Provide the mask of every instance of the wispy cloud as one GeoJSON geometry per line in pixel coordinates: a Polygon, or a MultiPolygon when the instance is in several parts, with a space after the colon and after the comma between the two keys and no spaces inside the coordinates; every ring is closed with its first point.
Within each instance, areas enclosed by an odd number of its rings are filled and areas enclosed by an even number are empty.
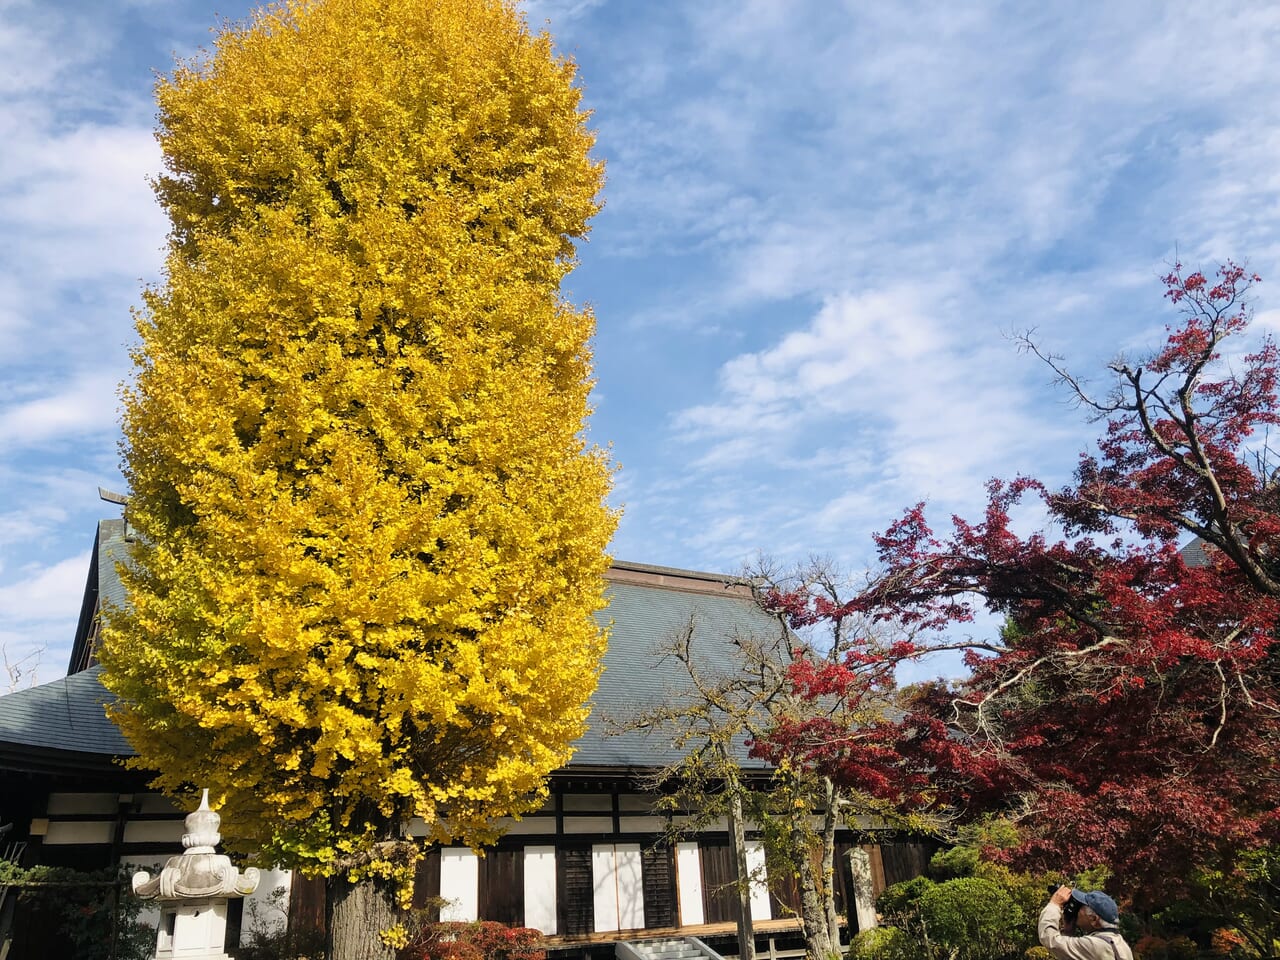
{"type": "Polygon", "coordinates": [[[118,421],[114,399],[117,380],[110,374],[91,372],[73,379],[56,392],[36,396],[0,409],[0,442],[10,446],[47,446],[67,439],[98,433],[116,433],[118,421]]]}
{"type": "Polygon", "coordinates": [[[21,247],[6,252],[52,282],[62,284],[114,277],[127,277],[136,284],[138,278],[157,271],[166,224],[142,172],[160,169],[160,153],[150,128],[83,124],[66,131],[49,129],[1,130],[7,137],[6,160],[0,163],[0,223],[8,236],[22,238],[21,247]]]}
{"type": "Polygon", "coordinates": [[[118,82],[111,59],[134,50],[136,5],[125,2],[80,7],[15,0],[0,1],[0,249],[0,435],[0,500],[0,632],[10,658],[45,648],[40,671],[46,680],[62,669],[75,627],[95,520],[103,513],[95,492],[96,485],[118,486],[116,390],[128,367],[129,306],[137,301],[140,278],[155,276],[166,231],[145,178],[159,167],[159,154],[151,132],[150,79],[143,65],[134,84],[118,82]]]}
{"type": "Polygon", "coordinates": [[[1086,375],[1118,352],[1142,350],[1169,319],[1156,280],[1175,243],[1195,263],[1245,253],[1265,276],[1280,264],[1280,179],[1273,163],[1280,140],[1280,80],[1271,65],[1280,41],[1280,11],[1264,4],[1206,4],[1191,10],[1144,2],[1100,8],[1057,3],[1015,12],[1008,4],[715,2],[690,7],[658,6],[637,24],[639,40],[587,88],[600,109],[601,144],[611,161],[605,256],[670,263],[669,280],[617,305],[640,333],[663,330],[673,343],[699,350],[715,369],[702,391],[682,390],[666,421],[680,452],[678,506],[641,483],[631,500],[635,522],[661,525],[694,553],[730,555],[754,532],[767,550],[868,543],[867,534],[911,501],[931,497],[940,514],[978,504],[986,478],[1028,471],[1063,480],[1095,429],[1049,387],[1050,375],[1003,336],[1029,329],[1086,375]]]}
{"type": "Polygon", "coordinates": [[[11,623],[26,624],[50,621],[59,622],[74,621],[78,615],[88,570],[89,552],[83,552],[59,561],[49,567],[36,567],[25,570],[20,579],[0,588],[0,617],[11,623]]]}
{"type": "Polygon", "coordinates": [[[917,480],[938,475],[931,465],[939,461],[967,464],[991,455],[991,444],[1016,443],[1021,424],[1008,420],[1018,409],[1016,383],[1009,381],[1002,361],[998,369],[989,361],[1000,354],[983,343],[965,342],[962,320],[948,315],[946,293],[904,287],[842,295],[828,300],[807,327],[791,332],[765,350],[735,356],[720,369],[718,402],[686,409],[676,416],[675,428],[686,440],[711,444],[703,463],[732,463],[735,450],[755,455],[763,447],[788,446],[824,423],[839,422],[849,440],[864,446],[884,446],[882,468],[917,480]],[[745,438],[755,449],[738,445],[745,438]]]}
{"type": "MultiPolygon", "coordinates": [[[[6,625],[0,632],[0,654],[9,665],[18,664],[30,676],[38,669],[40,676],[46,679],[58,672],[68,656],[84,590],[89,558],[88,552],[68,557],[48,567],[33,566],[20,571],[16,579],[9,579],[0,589],[0,622],[6,625]]],[[[8,677],[0,677],[0,683],[6,682],[8,677]]]]}
{"type": "MultiPolygon", "coordinates": [[[[603,143],[611,155],[611,213],[625,220],[631,255],[701,239],[719,249],[727,270],[701,275],[700,283],[718,284],[728,303],[832,292],[852,274],[879,281],[902,264],[905,253],[916,270],[999,268],[1000,258],[1055,248],[1119,205],[1136,161],[1147,178],[1180,180],[1162,142],[1173,114],[1186,151],[1207,149],[1243,91],[1249,94],[1248,120],[1271,113],[1275,82],[1265,51],[1276,30],[1276,16],[1203,7],[1184,16],[1161,5],[1123,5],[1107,11],[1055,5],[1025,17],[996,4],[940,9],[934,5],[709,3],[668,24],[671,59],[689,51],[682,67],[663,73],[660,90],[609,87],[602,103],[627,106],[620,121],[602,117],[603,143]]],[[[1259,148],[1214,179],[1218,185],[1272,179],[1263,136],[1253,130],[1259,148]]],[[[1179,208],[1155,212],[1165,223],[1196,210],[1221,210],[1213,191],[1183,197],[1179,208]]]]}
{"type": "Polygon", "coordinates": [[[588,12],[603,5],[607,0],[522,0],[520,5],[525,9],[530,25],[537,29],[544,21],[550,21],[553,29],[558,28],[567,21],[582,16],[588,12]]]}

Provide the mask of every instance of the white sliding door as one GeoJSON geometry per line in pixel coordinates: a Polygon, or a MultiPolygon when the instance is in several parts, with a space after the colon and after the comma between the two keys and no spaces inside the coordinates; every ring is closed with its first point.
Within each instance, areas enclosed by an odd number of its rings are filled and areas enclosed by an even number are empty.
{"type": "Polygon", "coordinates": [[[529,846],[524,848],[524,926],[539,930],[546,935],[554,935],[557,931],[556,868],[555,848],[548,846],[529,846]]]}
{"type": "Polygon", "coordinates": [[[607,932],[624,929],[639,929],[644,927],[642,868],[640,844],[596,844],[592,849],[594,928],[596,932],[607,932]]]}
{"type": "Polygon", "coordinates": [[[447,902],[441,907],[440,920],[468,922],[478,920],[479,892],[479,866],[476,854],[468,848],[444,848],[441,852],[440,881],[440,896],[447,902]]]}
{"type": "Polygon", "coordinates": [[[751,877],[750,892],[751,911],[753,920],[764,920],[771,919],[771,906],[767,881],[765,849],[760,841],[746,841],[746,855],[748,871],[751,877]]]}
{"type": "Polygon", "coordinates": [[[679,913],[678,923],[682,926],[700,925],[705,922],[703,898],[701,860],[697,842],[679,842],[676,847],[676,858],[679,913]]]}

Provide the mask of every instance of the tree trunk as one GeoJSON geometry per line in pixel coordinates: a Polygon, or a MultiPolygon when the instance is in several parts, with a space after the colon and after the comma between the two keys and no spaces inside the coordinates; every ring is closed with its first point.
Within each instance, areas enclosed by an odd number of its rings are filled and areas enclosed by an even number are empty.
{"type": "Polygon", "coordinates": [[[750,899],[750,870],[747,862],[742,801],[738,783],[733,783],[730,788],[729,820],[740,908],[738,924],[739,960],[755,960],[755,944],[750,899]]]}
{"type": "Polygon", "coordinates": [[[838,807],[839,798],[833,782],[828,778],[824,778],[824,785],[826,804],[824,815],[822,842],[822,875],[825,899],[824,904],[829,938],[833,948],[838,951],[840,947],[840,917],[835,905],[835,839],[837,824],[839,818],[838,807]]]}
{"type": "Polygon", "coordinates": [[[791,845],[796,859],[800,891],[800,910],[807,953],[814,960],[830,960],[835,951],[829,934],[825,906],[818,888],[818,879],[811,854],[812,849],[806,840],[805,831],[801,825],[797,824],[791,830],[791,845]]]}
{"type": "Polygon", "coordinates": [[[352,884],[341,873],[326,880],[326,960],[394,960],[396,950],[382,942],[380,932],[391,928],[402,919],[396,903],[394,885],[389,881],[379,878],[368,878],[352,884]]]}

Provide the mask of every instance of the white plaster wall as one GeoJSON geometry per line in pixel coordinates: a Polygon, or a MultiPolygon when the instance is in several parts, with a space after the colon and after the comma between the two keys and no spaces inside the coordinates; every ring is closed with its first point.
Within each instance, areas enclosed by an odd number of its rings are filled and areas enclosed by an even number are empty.
{"type": "Polygon", "coordinates": [[[594,931],[599,932],[610,932],[618,929],[618,905],[615,857],[613,845],[593,845],[592,856],[594,931]]]}
{"type": "Polygon", "coordinates": [[[106,814],[115,815],[119,807],[119,793],[84,793],[56,792],[50,794],[48,800],[48,813],[49,817],[71,814],[106,814]]]}
{"type": "Polygon", "coordinates": [[[746,854],[748,870],[751,877],[750,892],[751,911],[753,920],[766,920],[772,918],[765,862],[766,858],[763,846],[759,841],[746,841],[746,854]]]}
{"type": "Polygon", "coordinates": [[[612,812],[613,807],[611,795],[605,794],[565,794],[563,798],[563,808],[566,813],[570,812],[597,811],[612,812]]]}
{"type": "Polygon", "coordinates": [[[705,920],[701,879],[701,865],[698,844],[692,841],[678,843],[676,849],[677,883],[679,898],[679,923],[685,926],[703,924],[705,920]]]}
{"type": "Polygon", "coordinates": [[[665,818],[657,816],[621,816],[620,821],[620,831],[625,834],[630,833],[660,833],[667,827],[665,818]]]}
{"type": "Polygon", "coordinates": [[[523,819],[518,821],[511,818],[500,819],[497,824],[497,828],[505,835],[512,836],[536,834],[553,834],[555,830],[555,819],[539,816],[527,816],[523,819]]]}
{"type": "Polygon", "coordinates": [[[556,870],[555,848],[551,846],[529,846],[524,848],[524,926],[539,930],[548,936],[557,933],[556,870]]]}
{"type": "Polygon", "coordinates": [[[174,846],[177,853],[182,851],[181,841],[186,829],[183,821],[169,820],[131,820],[126,823],[123,836],[124,844],[141,843],[162,843],[174,846]]]}
{"type": "Polygon", "coordinates": [[[578,816],[564,816],[564,827],[565,833],[613,833],[613,818],[609,816],[600,817],[578,816]]]}
{"type": "Polygon", "coordinates": [[[79,844],[110,844],[113,838],[115,823],[108,821],[50,821],[43,842],[48,845],[79,844]]]}
{"type": "Polygon", "coordinates": [[[618,921],[620,929],[639,929],[644,927],[644,912],[641,847],[639,843],[628,843],[615,845],[615,859],[618,889],[618,921]]]}
{"type": "Polygon", "coordinates": [[[254,933],[275,934],[283,932],[287,926],[292,880],[292,873],[288,870],[274,868],[260,869],[259,883],[254,893],[245,898],[241,923],[240,946],[251,944],[254,933]]]}
{"type": "Polygon", "coordinates": [[[644,927],[642,868],[640,844],[595,845],[592,849],[594,924],[595,932],[608,932],[623,929],[636,929],[644,927]]]}
{"type": "Polygon", "coordinates": [[[186,813],[191,812],[181,810],[163,794],[143,794],[135,796],[140,814],[161,814],[186,813]]]}
{"type": "Polygon", "coordinates": [[[441,854],[440,889],[442,898],[448,901],[441,909],[440,921],[457,921],[470,922],[478,919],[478,859],[475,853],[468,848],[443,848],[441,854]]]}

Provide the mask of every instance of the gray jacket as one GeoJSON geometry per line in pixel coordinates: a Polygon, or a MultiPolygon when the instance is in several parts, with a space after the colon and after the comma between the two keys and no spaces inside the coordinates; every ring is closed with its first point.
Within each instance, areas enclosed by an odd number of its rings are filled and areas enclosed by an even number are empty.
{"type": "Polygon", "coordinates": [[[1038,925],[1038,937],[1041,944],[1048,949],[1055,960],[1134,960],[1131,949],[1114,926],[1109,925],[1090,934],[1078,936],[1066,936],[1061,931],[1062,908],[1058,904],[1048,903],[1041,912],[1038,925]]]}

